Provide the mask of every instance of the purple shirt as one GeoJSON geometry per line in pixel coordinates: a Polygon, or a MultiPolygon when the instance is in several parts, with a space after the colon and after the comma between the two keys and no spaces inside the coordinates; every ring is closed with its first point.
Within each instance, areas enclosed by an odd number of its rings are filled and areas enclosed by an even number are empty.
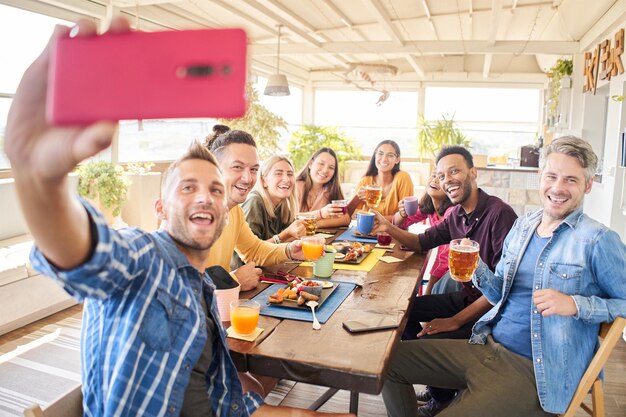
{"type": "MultiPolygon", "coordinates": [[[[474,211],[468,217],[461,205],[454,206],[453,210],[441,223],[428,229],[418,236],[422,250],[424,251],[440,245],[449,243],[452,239],[468,238],[478,242],[480,246],[480,256],[484,263],[493,271],[501,256],[504,240],[517,218],[516,214],[510,206],[497,197],[488,195],[482,189],[478,189],[478,202],[474,211]]],[[[472,282],[464,283],[465,294],[471,295],[472,302],[482,294],[474,287],[472,282]]]]}

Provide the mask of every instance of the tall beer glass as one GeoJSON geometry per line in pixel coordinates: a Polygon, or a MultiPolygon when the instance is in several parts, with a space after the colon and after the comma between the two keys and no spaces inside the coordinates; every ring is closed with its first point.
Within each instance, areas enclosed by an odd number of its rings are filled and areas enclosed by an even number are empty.
{"type": "Polygon", "coordinates": [[[473,275],[478,265],[479,253],[479,244],[476,242],[469,239],[455,239],[450,242],[449,259],[449,268],[451,277],[455,280],[461,282],[467,282],[471,281],[473,275]]]}
{"type": "Polygon", "coordinates": [[[315,235],[316,231],[316,218],[314,214],[297,214],[296,216],[296,220],[298,220],[302,221],[305,227],[307,236],[311,236],[315,235]]]}
{"type": "Polygon", "coordinates": [[[382,198],[382,187],[378,185],[366,185],[365,188],[366,205],[370,208],[376,209],[380,203],[382,198]]]}

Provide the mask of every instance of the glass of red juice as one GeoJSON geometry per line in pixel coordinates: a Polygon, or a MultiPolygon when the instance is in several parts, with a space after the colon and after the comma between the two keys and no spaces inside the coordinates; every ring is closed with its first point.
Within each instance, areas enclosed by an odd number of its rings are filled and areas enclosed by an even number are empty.
{"type": "Polygon", "coordinates": [[[332,200],[331,203],[337,205],[342,210],[341,215],[343,215],[347,214],[347,207],[348,201],[344,199],[345,200],[332,200]]]}
{"type": "Polygon", "coordinates": [[[392,238],[388,233],[384,232],[379,232],[377,235],[377,241],[380,246],[388,246],[392,243],[392,238]]]}

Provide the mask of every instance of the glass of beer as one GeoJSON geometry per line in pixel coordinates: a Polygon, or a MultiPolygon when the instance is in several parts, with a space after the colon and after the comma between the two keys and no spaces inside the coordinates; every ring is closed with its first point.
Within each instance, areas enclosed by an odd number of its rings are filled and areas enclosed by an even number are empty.
{"type": "Polygon", "coordinates": [[[296,220],[298,220],[302,221],[306,229],[306,234],[307,236],[311,236],[315,235],[316,229],[316,218],[314,214],[299,214],[296,216],[296,220]]]}
{"type": "Polygon", "coordinates": [[[479,255],[479,244],[476,242],[465,238],[463,239],[455,239],[450,242],[449,257],[449,268],[451,277],[455,280],[461,282],[467,282],[471,281],[473,275],[478,265],[479,255]]]}
{"type": "Polygon", "coordinates": [[[251,335],[255,330],[259,321],[260,305],[257,301],[244,299],[239,299],[237,300],[233,300],[230,304],[230,320],[234,330],[238,335],[251,335]]]}
{"type": "Polygon", "coordinates": [[[380,203],[382,198],[382,187],[378,185],[366,185],[365,188],[366,205],[370,208],[376,209],[380,203]]]}

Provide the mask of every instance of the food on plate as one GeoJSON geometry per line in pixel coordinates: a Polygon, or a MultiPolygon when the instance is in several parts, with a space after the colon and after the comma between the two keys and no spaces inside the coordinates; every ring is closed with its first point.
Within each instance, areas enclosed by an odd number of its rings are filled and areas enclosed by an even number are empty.
{"type": "Polygon", "coordinates": [[[303,291],[300,293],[300,297],[304,298],[307,301],[319,301],[319,296],[312,294],[311,294],[307,292],[303,291]]]}
{"type": "Polygon", "coordinates": [[[286,301],[298,302],[298,306],[303,304],[298,301],[301,297],[306,301],[313,300],[318,301],[322,291],[323,284],[317,281],[307,280],[306,281],[294,280],[285,287],[280,288],[276,293],[269,296],[267,301],[272,304],[280,304],[286,301]]]}
{"type": "Polygon", "coordinates": [[[335,259],[341,259],[345,258],[345,254],[338,252],[335,255],[335,259]]]}
{"type": "Polygon", "coordinates": [[[343,260],[348,262],[352,261],[356,261],[362,254],[366,253],[370,253],[372,250],[372,245],[368,244],[363,244],[359,242],[354,242],[349,249],[345,255],[343,260]]]}
{"type": "Polygon", "coordinates": [[[339,254],[340,253],[347,254],[351,250],[362,250],[362,253],[369,253],[373,249],[373,245],[369,244],[364,244],[360,242],[355,242],[342,241],[338,242],[333,242],[332,244],[339,254]]]}
{"type": "Polygon", "coordinates": [[[346,241],[340,241],[338,242],[333,242],[332,245],[337,251],[338,253],[342,253],[345,254],[350,247],[351,245],[351,243],[346,241]]]}
{"type": "Polygon", "coordinates": [[[277,304],[282,303],[284,298],[283,297],[283,293],[285,292],[286,288],[287,287],[283,287],[278,290],[276,294],[270,295],[268,300],[270,303],[277,304]]]}

